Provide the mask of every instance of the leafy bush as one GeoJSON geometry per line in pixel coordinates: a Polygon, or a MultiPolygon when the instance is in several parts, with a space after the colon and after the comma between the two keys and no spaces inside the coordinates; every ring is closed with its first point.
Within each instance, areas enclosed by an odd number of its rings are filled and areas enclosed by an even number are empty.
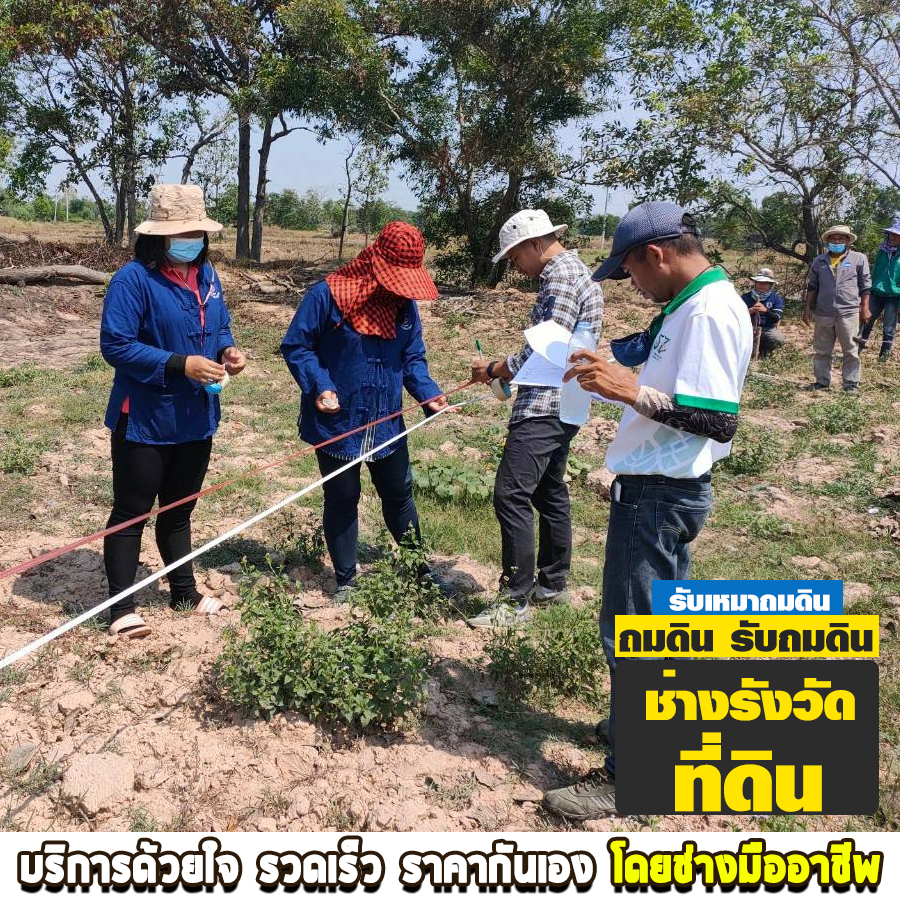
{"type": "Polygon", "coordinates": [[[768,471],[782,456],[780,445],[772,439],[771,435],[762,435],[752,432],[745,432],[739,430],[732,448],[730,455],[719,463],[722,469],[736,475],[746,475],[759,474],[768,471]]]}
{"type": "Polygon", "coordinates": [[[430,656],[418,630],[402,615],[389,620],[354,612],[348,625],[326,632],[313,623],[304,621],[293,608],[286,575],[275,573],[264,575],[251,567],[245,567],[245,578],[241,584],[239,608],[243,632],[231,628],[226,631],[223,652],[216,663],[216,676],[224,697],[254,715],[268,717],[281,710],[294,710],[316,721],[335,722],[353,726],[388,725],[423,704],[430,656]]]}
{"type": "Polygon", "coordinates": [[[400,546],[394,545],[386,531],[381,533],[378,544],[380,552],[369,570],[358,578],[352,597],[353,603],[369,614],[378,618],[395,620],[399,618],[407,620],[417,617],[427,620],[435,619],[445,612],[448,605],[448,600],[428,576],[427,552],[410,531],[400,546]]]}
{"type": "Polygon", "coordinates": [[[414,470],[415,483],[418,490],[441,501],[476,504],[490,501],[493,490],[493,476],[484,472],[476,472],[455,461],[419,463],[414,470]]]}
{"type": "Polygon", "coordinates": [[[40,369],[30,362],[26,362],[17,367],[11,368],[0,368],[0,388],[15,387],[31,383],[37,380],[46,374],[45,370],[40,369]]]}
{"type": "Polygon", "coordinates": [[[568,483],[584,480],[591,467],[586,463],[570,453],[567,459],[566,472],[563,479],[568,483]]]}
{"type": "Polygon", "coordinates": [[[512,697],[532,697],[548,705],[560,697],[595,702],[600,698],[600,672],[605,663],[598,625],[598,606],[583,607],[559,606],[536,610],[533,618],[524,629],[509,628],[495,630],[486,647],[489,672],[512,697]]]}
{"type": "Polygon", "coordinates": [[[866,411],[853,396],[845,396],[832,401],[817,403],[810,406],[807,412],[807,417],[811,428],[830,434],[852,433],[859,430],[866,423],[866,411]]]}
{"type": "Polygon", "coordinates": [[[0,471],[7,474],[14,474],[31,475],[35,473],[40,458],[46,447],[45,441],[38,439],[29,440],[26,436],[14,434],[4,438],[0,450],[0,471]]]}

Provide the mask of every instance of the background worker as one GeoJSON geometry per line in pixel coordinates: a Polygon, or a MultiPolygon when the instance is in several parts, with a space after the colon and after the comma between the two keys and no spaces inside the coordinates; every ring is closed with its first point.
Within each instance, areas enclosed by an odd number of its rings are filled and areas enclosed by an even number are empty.
{"type": "Polygon", "coordinates": [[[614,474],[606,548],[600,630],[610,671],[609,750],[603,770],[596,770],[576,784],[547,792],[543,804],[549,811],[574,821],[615,814],[616,731],[615,726],[615,618],[621,614],[652,614],[651,584],[653,580],[689,578],[691,544],[707,519],[712,505],[711,465],[728,455],[737,426],[740,398],[752,351],[752,330],[745,306],[723,270],[710,264],[693,218],[674,203],[657,201],[633,207],[615,229],[611,255],[594,275],[595,280],[631,278],[635,287],[664,307],[646,332],[610,343],[620,366],[606,362],[605,355],[579,350],[564,379],[576,378],[583,389],[628,404],[606,456],[606,466],[614,474]],[[630,369],[641,365],[638,377],[630,369]]]}
{"type": "Polygon", "coordinates": [[[764,358],[782,346],[785,339],[778,327],[784,313],[784,298],[775,289],[776,282],[772,268],[762,268],[752,279],[752,289],[741,296],[750,313],[754,328],[759,328],[759,355],[764,358]]]}
{"type": "MultiPolygon", "coordinates": [[[[530,617],[530,606],[568,602],[567,579],[571,563],[572,534],[568,488],[564,480],[570,443],[579,428],[559,421],[559,388],[522,386],[517,389],[503,454],[495,479],[494,507],[501,531],[502,547],[501,602],[468,621],[471,626],[486,628],[512,624],[530,617]],[[534,508],[539,514],[539,550],[535,557],[534,508]]],[[[553,224],[544,210],[522,210],[510,218],[500,230],[500,250],[493,262],[508,258],[514,267],[527,276],[539,279],[538,297],[531,314],[532,325],[552,319],[571,332],[580,320],[592,323],[597,339],[602,328],[603,296],[577,252],[568,250],[558,240],[568,226],[553,224]]],[[[498,361],[474,360],[472,370],[472,381],[489,384],[495,377],[510,382],[533,352],[528,345],[517,354],[498,361]]]]}
{"type": "Polygon", "coordinates": [[[869,319],[869,297],[872,284],[868,260],[865,254],[849,249],[857,236],[845,225],[834,225],[822,234],[827,249],[812,262],[808,276],[804,311],[801,319],[807,325],[813,324],[814,382],[809,389],[821,390],[830,388],[834,345],[839,342],[842,353],[842,382],[844,390],[850,392],[858,390],[861,376],[860,349],[858,338],[860,327],[869,319]]]}
{"type": "Polygon", "coordinates": [[[877,251],[872,270],[872,289],[869,307],[870,314],[861,331],[860,350],[865,349],[872,330],[878,318],[883,315],[883,338],[878,360],[885,362],[891,354],[895,334],[900,303],[900,241],[900,219],[897,219],[890,227],[884,230],[884,241],[877,251]]]}
{"type": "MultiPolygon", "coordinates": [[[[207,259],[209,234],[223,227],[206,216],[202,190],[196,186],[159,184],[151,190],[149,219],[136,227],[135,258],[113,275],[104,301],[100,339],[101,353],[115,371],[105,422],[111,433],[114,503],[107,528],[149,512],[158,497],[161,507],[199,491],[203,484],[220,415],[219,397],[204,388],[243,371],[246,357],[236,348],[218,276],[207,259]]],[[[144,524],[143,520],[104,538],[104,563],[111,597],[135,583],[144,524]]],[[[157,515],[155,534],[160,554],[166,566],[191,552],[190,519],[196,500],[157,515]]],[[[172,607],[193,609],[200,614],[215,614],[224,607],[220,600],[199,593],[190,561],[168,573],[172,607]]],[[[147,637],[151,628],[136,611],[133,596],[117,602],[110,610],[110,633],[130,638],[147,637]]]]}
{"type": "MultiPolygon", "coordinates": [[[[429,373],[417,302],[436,300],[439,292],[424,266],[425,240],[417,228],[400,221],[387,224],[374,242],[349,263],[312,286],[301,301],[280,348],[289,369],[301,390],[299,429],[302,440],[314,445],[401,410],[403,388],[433,413],[449,405],[429,373]]],[[[335,604],[349,602],[357,573],[358,505],[361,494],[361,463],[324,483],[323,532],[336,577],[335,604]]],[[[381,502],[384,521],[396,541],[401,542],[410,530],[421,540],[418,515],[413,498],[413,479],[406,438],[401,439],[368,458],[367,467],[381,502]]],[[[315,451],[323,477],[406,429],[400,416],[315,451]]]]}

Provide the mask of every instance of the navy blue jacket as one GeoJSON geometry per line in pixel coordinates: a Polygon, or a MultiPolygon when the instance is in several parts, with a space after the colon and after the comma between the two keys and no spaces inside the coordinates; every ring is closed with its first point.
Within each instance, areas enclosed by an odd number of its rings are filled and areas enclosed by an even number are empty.
{"type": "MultiPolygon", "coordinates": [[[[400,308],[396,336],[392,339],[358,334],[342,317],[325,281],[313,285],[303,297],[281,346],[282,355],[301,390],[299,429],[301,438],[308,443],[315,444],[400,410],[403,387],[419,402],[439,396],[442,391],[429,375],[420,320],[416,303],[410,299],[400,308]],[[324,391],[335,391],[341,408],[336,414],[322,414],[315,407],[315,401],[324,391]]],[[[331,455],[349,459],[358,457],[365,431],[329,445],[324,451],[331,455]]],[[[376,426],[373,446],[377,446],[406,429],[401,416],[376,426]]],[[[384,458],[404,443],[404,437],[371,458],[384,458]]]]}
{"type": "MultiPolygon", "coordinates": [[[[772,294],[763,301],[769,312],[761,314],[760,325],[763,330],[769,330],[776,327],[783,316],[784,308],[784,298],[778,293],[773,291],[772,294]]],[[[741,296],[749,310],[755,304],[756,300],[753,295],[752,291],[748,291],[741,296]]]]}
{"type": "Polygon", "coordinates": [[[111,280],[105,298],[101,326],[100,345],[103,358],[116,369],[105,420],[106,427],[115,430],[125,398],[129,398],[130,407],[126,440],[151,444],[174,444],[207,439],[215,433],[220,419],[220,400],[181,372],[166,374],[166,363],[174,354],[203,356],[217,361],[223,351],[235,343],[230,330],[230,318],[222,293],[220,282],[211,264],[206,263],[198,274],[199,295],[204,299],[205,326],[201,331],[201,316],[197,297],[189,288],[179,286],[155,270],[133,260],[120,269],[111,280]]]}

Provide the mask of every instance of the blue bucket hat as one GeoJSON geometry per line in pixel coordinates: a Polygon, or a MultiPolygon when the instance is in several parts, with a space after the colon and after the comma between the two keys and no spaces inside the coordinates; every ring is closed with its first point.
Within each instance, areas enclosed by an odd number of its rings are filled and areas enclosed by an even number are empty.
{"type": "Polygon", "coordinates": [[[686,233],[699,236],[699,231],[692,216],[677,204],[666,201],[651,201],[640,204],[629,211],[618,224],[614,233],[611,254],[592,276],[594,281],[613,280],[622,280],[630,276],[622,269],[622,263],[629,252],[637,247],[660,240],[677,238],[686,233]]]}

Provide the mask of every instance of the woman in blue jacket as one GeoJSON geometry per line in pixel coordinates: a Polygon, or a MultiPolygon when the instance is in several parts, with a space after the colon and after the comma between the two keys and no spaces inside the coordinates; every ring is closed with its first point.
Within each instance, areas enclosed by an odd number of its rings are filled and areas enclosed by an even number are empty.
{"type": "MultiPolygon", "coordinates": [[[[207,259],[209,233],[223,227],[206,216],[202,190],[197,186],[157,185],[151,190],[149,219],[138,226],[134,258],[112,277],[104,303],[100,340],[102,356],[116,370],[104,424],[111,429],[114,502],[108,528],[150,512],[157,497],[161,507],[200,491],[208,466],[213,436],[220,420],[219,398],[214,392],[222,382],[244,370],[245,357],[235,346],[218,276],[207,259]]],[[[111,597],[134,584],[144,524],[142,520],[104,539],[104,561],[111,597]]],[[[166,565],[191,552],[190,522],[196,500],[157,515],[156,544],[166,565]]],[[[224,604],[197,591],[192,565],[188,561],[168,574],[172,607],[193,609],[200,614],[215,614],[224,604]]],[[[112,606],[109,633],[131,638],[147,637],[151,629],[135,611],[133,595],[112,606]]]]}
{"type": "MultiPolygon", "coordinates": [[[[421,232],[406,223],[393,222],[386,225],[374,243],[350,263],[311,287],[301,301],[280,349],[294,378],[301,388],[300,437],[309,444],[316,444],[401,410],[403,387],[433,414],[448,403],[429,373],[416,300],[435,300],[439,293],[423,265],[425,244],[421,232]]],[[[356,575],[360,470],[359,464],[324,484],[323,530],[337,580],[336,604],[348,601],[356,575]]],[[[367,459],[370,475],[381,500],[384,522],[399,543],[411,528],[420,537],[418,517],[412,494],[413,480],[405,437],[367,459]]],[[[321,474],[327,475],[405,429],[401,416],[316,451],[321,474]]]]}

